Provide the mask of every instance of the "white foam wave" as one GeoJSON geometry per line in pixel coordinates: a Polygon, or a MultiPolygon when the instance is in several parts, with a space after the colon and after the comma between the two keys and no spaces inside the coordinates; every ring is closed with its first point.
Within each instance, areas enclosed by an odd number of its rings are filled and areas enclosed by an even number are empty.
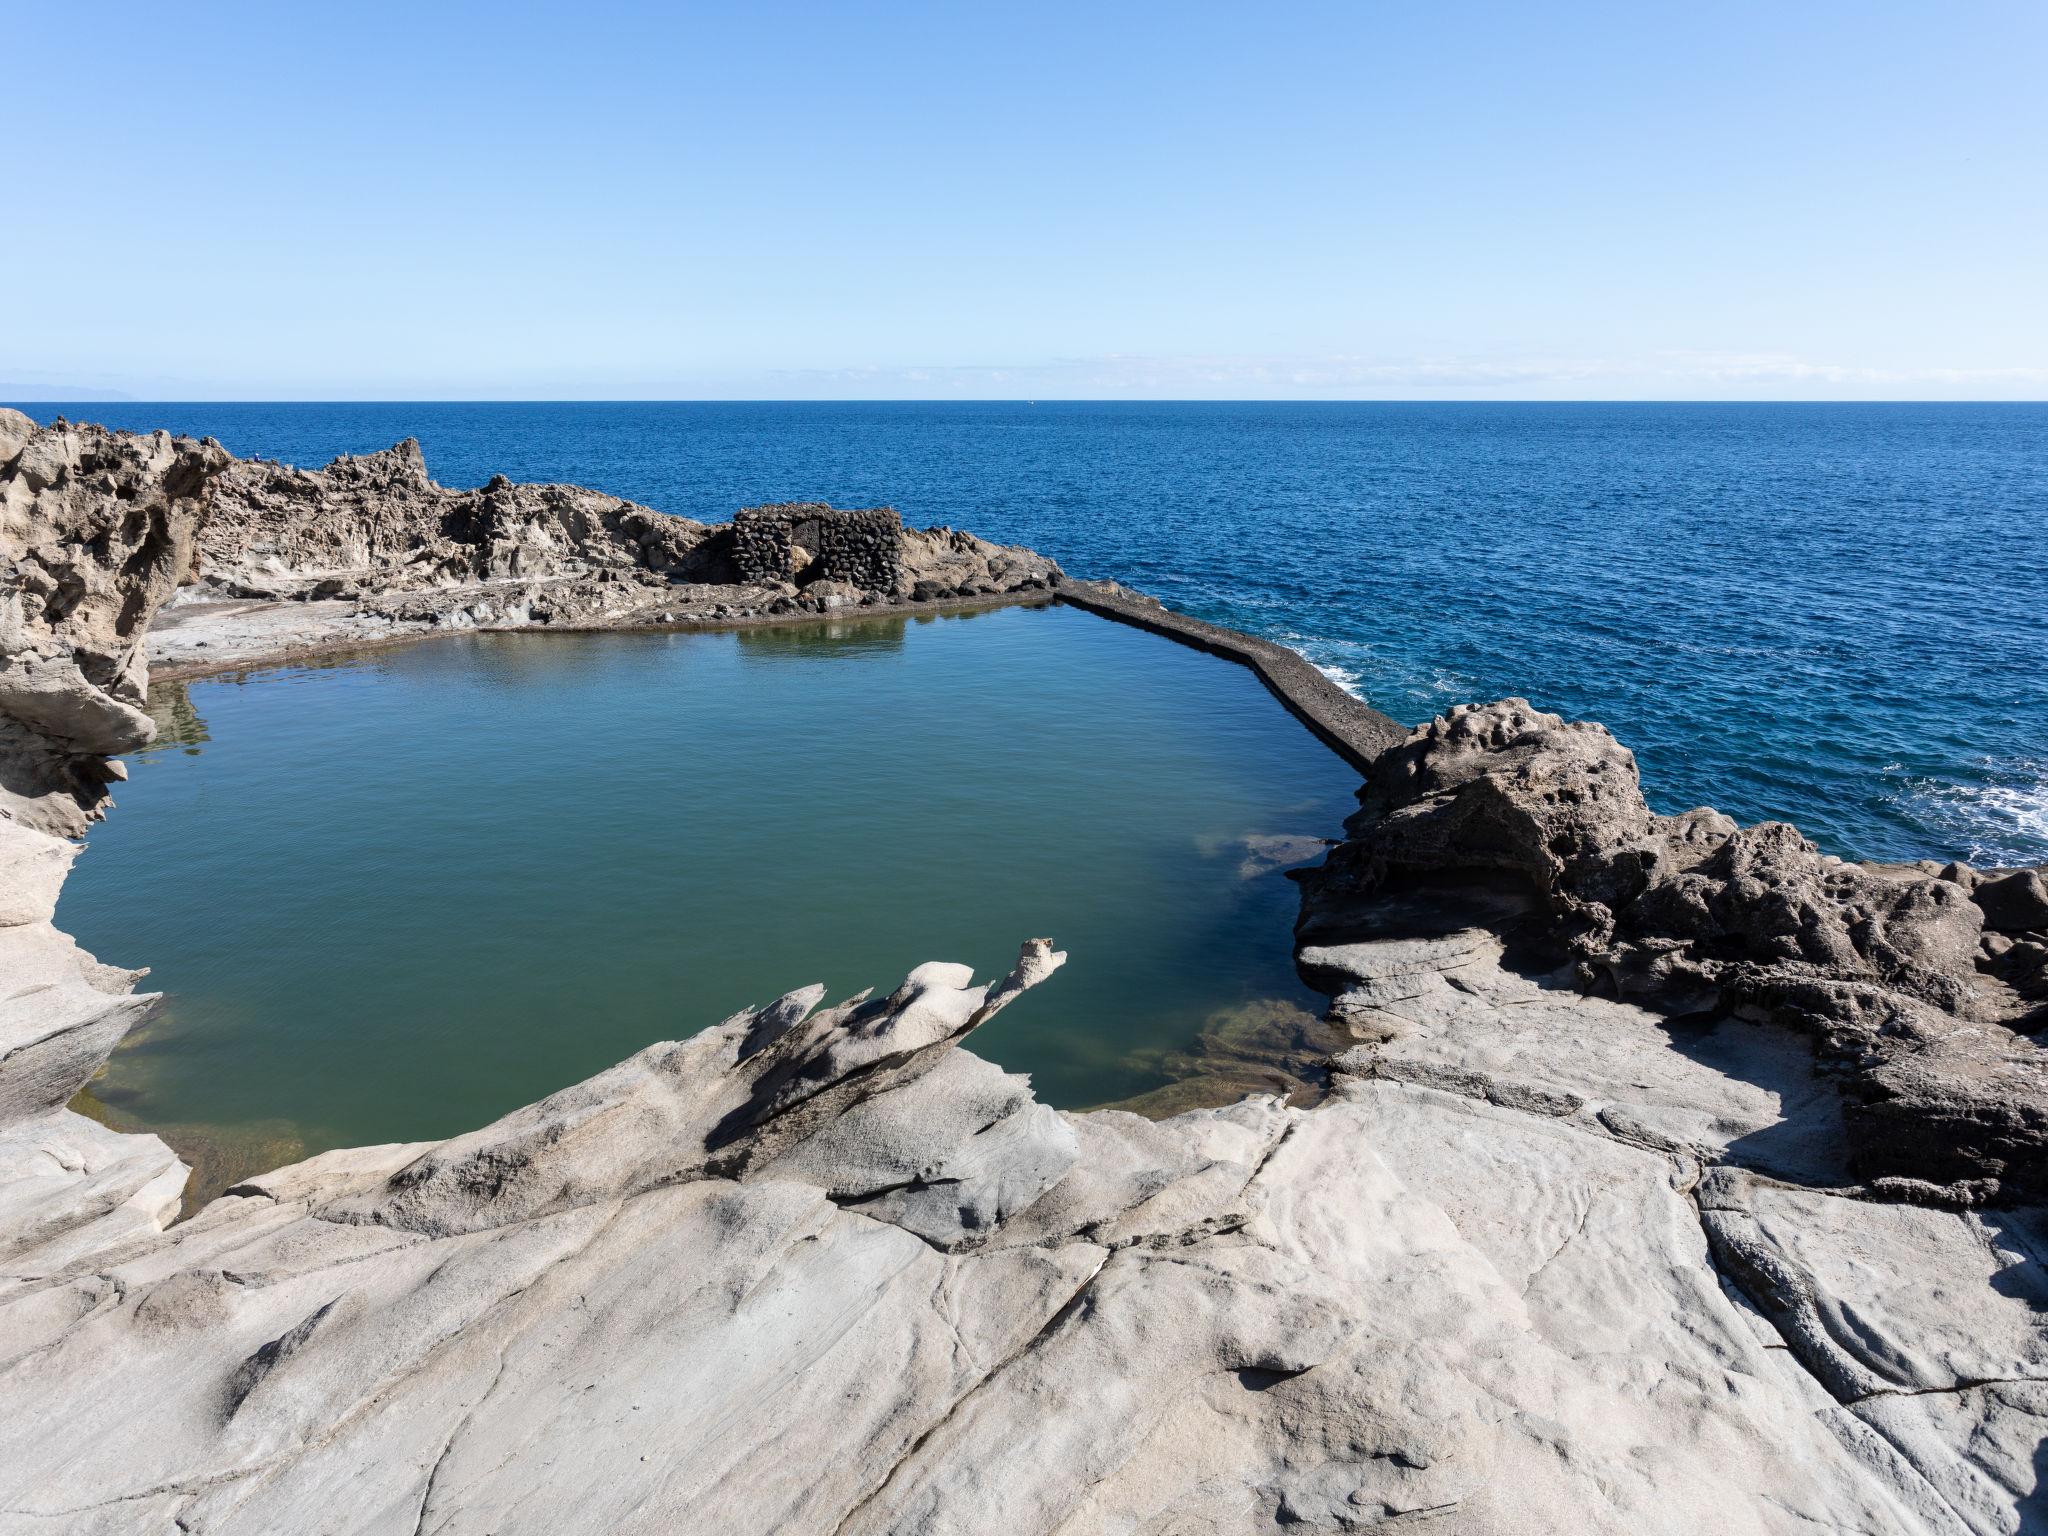
{"type": "Polygon", "coordinates": [[[1316,669],[1353,697],[1364,701],[1365,697],[1362,686],[1363,675],[1356,669],[1333,663],[1315,662],[1310,658],[1316,669]]]}
{"type": "Polygon", "coordinates": [[[1961,783],[1918,782],[1901,798],[1904,809],[1967,862],[1990,868],[2048,862],[2048,761],[2029,760],[1987,765],[1985,779],[1961,783]]]}
{"type": "Polygon", "coordinates": [[[1272,637],[1300,656],[1347,693],[1363,702],[1369,702],[1364,686],[1367,670],[1374,648],[1369,642],[1339,640],[1305,634],[1291,630],[1280,630],[1272,637]],[[1356,663],[1338,658],[1357,658],[1356,663]]]}

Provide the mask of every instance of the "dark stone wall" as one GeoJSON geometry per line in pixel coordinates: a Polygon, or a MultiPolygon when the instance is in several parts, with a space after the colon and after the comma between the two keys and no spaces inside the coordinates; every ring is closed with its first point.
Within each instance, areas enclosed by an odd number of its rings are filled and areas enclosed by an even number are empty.
{"type": "Polygon", "coordinates": [[[738,514],[733,525],[733,565],[740,580],[748,583],[844,581],[866,591],[892,591],[900,576],[901,522],[894,508],[843,510],[820,504],[786,504],[745,509],[738,514]],[[794,551],[801,547],[811,558],[802,571],[795,568],[794,551]]]}

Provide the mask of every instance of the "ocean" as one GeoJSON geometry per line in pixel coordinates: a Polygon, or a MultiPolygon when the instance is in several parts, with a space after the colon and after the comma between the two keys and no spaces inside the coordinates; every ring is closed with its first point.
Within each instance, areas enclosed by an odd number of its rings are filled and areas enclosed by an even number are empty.
{"type": "Polygon", "coordinates": [[[742,505],[795,498],[896,506],[914,524],[947,523],[1051,553],[1073,574],[1119,578],[1194,614],[1288,643],[1377,707],[1411,724],[1458,702],[1518,694],[1569,717],[1600,719],[1636,752],[1651,803],[1668,811],[1708,802],[1744,820],[1791,819],[1827,850],[1853,857],[1964,859],[1995,866],[2048,858],[2048,405],[1780,404],[986,403],[26,404],[29,413],[218,436],[231,450],[310,466],[416,435],[438,480],[476,484],[494,475],[585,483],[684,516],[721,521],[742,505]]]}

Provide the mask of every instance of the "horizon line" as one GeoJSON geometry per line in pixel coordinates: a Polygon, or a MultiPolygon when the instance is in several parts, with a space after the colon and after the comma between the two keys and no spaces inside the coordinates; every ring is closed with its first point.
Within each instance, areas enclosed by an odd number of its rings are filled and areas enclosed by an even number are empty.
{"type": "Polygon", "coordinates": [[[1596,396],[1561,398],[1436,399],[1407,396],[1384,397],[1052,396],[925,397],[685,396],[554,397],[380,396],[211,396],[149,398],[117,395],[101,396],[0,396],[0,408],[45,407],[248,405],[544,405],[567,406],[630,405],[910,405],[933,406],[1014,405],[1246,405],[1265,406],[1344,405],[1456,407],[1615,405],[1619,406],[1838,405],[1877,406],[2035,406],[2048,404],[2048,396],[2038,398],[1676,397],[1596,396]]]}

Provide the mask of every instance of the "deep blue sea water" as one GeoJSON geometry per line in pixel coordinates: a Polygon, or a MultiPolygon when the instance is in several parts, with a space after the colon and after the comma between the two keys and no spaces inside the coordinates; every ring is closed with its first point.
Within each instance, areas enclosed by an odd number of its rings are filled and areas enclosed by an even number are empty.
{"type": "Polygon", "coordinates": [[[708,521],[751,503],[792,499],[895,505],[914,523],[946,522],[1050,552],[1076,574],[1118,577],[1193,613],[1290,643],[1380,708],[1410,723],[1457,702],[1522,693],[1549,710],[1604,721],[1637,752],[1651,801],[1665,810],[1710,802],[1744,819],[1784,817],[1845,856],[2048,860],[2048,405],[959,403],[196,404],[26,405],[29,413],[218,436],[232,451],[312,465],[416,435],[443,483],[476,484],[493,475],[579,482],[708,521]]]}

